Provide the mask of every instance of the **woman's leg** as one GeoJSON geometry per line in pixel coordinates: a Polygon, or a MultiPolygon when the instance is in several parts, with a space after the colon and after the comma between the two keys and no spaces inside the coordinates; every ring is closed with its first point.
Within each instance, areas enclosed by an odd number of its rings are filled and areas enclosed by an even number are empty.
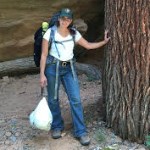
{"type": "Polygon", "coordinates": [[[74,133],[75,137],[80,137],[86,134],[86,128],[84,123],[83,110],[81,102],[80,95],[78,80],[76,75],[75,74],[75,79],[74,79],[71,71],[70,71],[66,73],[61,77],[61,80],[68,96],[68,98],[70,102],[71,111],[73,123],[74,129],[74,133]]]}
{"type": "MultiPolygon", "coordinates": [[[[52,112],[53,120],[51,128],[53,130],[59,130],[59,131],[64,129],[64,123],[62,118],[61,113],[59,102],[59,98],[55,99],[54,100],[55,87],[55,83],[56,75],[55,70],[56,66],[54,65],[46,67],[46,71],[45,72],[47,78],[47,82],[48,86],[47,84],[48,94],[48,104],[51,111],[52,112]]],[[[58,83],[58,89],[59,91],[59,87],[60,83],[58,83]]]]}

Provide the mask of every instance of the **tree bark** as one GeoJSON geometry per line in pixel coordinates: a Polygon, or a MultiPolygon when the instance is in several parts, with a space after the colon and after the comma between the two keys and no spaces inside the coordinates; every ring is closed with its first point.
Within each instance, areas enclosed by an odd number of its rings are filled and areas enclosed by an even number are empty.
{"type": "Polygon", "coordinates": [[[103,74],[103,92],[105,100],[106,106],[106,120],[108,127],[112,127],[116,134],[120,135],[124,139],[128,139],[139,143],[144,141],[144,137],[150,133],[150,0],[132,0],[121,1],[123,0],[114,1],[106,0],[106,4],[105,21],[106,27],[110,32],[111,40],[105,52],[105,58],[103,74]]]}
{"type": "MultiPolygon", "coordinates": [[[[35,73],[39,73],[39,67],[36,67],[33,60],[33,57],[26,57],[28,58],[23,58],[10,61],[1,62],[0,65],[0,77],[7,76],[14,76],[22,74],[27,74],[27,73],[31,74],[35,73]]],[[[89,64],[85,64],[76,62],[75,65],[77,69],[78,74],[83,73],[87,75],[89,79],[93,80],[97,80],[101,79],[101,74],[100,69],[99,71],[96,67],[89,64]]]]}

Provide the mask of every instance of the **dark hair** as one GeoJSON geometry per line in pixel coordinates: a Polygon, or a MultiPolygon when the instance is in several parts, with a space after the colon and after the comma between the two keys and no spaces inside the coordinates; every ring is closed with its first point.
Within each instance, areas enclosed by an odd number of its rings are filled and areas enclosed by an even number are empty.
{"type": "Polygon", "coordinates": [[[68,28],[70,32],[71,35],[75,35],[76,34],[76,30],[70,27],[71,28],[68,28]]]}

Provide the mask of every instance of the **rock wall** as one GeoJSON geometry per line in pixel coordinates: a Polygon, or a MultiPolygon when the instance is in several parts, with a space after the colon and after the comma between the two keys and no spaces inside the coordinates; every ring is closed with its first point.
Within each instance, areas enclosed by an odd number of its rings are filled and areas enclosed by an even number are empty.
{"type": "Polygon", "coordinates": [[[88,40],[93,41],[98,38],[100,34],[102,34],[101,30],[103,26],[103,15],[104,1],[102,0],[62,0],[64,1],[58,0],[53,1],[47,0],[42,1],[40,0],[25,0],[27,1],[21,0],[0,0],[0,56],[0,62],[8,60],[12,60],[18,58],[20,58],[33,55],[33,37],[34,33],[41,24],[41,22],[46,21],[51,17],[53,13],[59,10],[63,7],[68,7],[72,9],[74,13],[74,18],[77,19],[81,18],[82,19],[88,24],[88,30],[86,34],[84,35],[88,40]]]}

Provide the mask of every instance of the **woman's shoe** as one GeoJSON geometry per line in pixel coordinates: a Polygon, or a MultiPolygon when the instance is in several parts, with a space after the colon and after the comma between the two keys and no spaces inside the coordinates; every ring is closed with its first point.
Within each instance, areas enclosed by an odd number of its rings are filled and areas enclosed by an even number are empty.
{"type": "Polygon", "coordinates": [[[51,134],[53,139],[56,139],[61,138],[61,131],[59,130],[53,130],[51,134]]]}
{"type": "Polygon", "coordinates": [[[80,137],[79,138],[80,143],[84,146],[86,146],[90,144],[90,139],[88,135],[84,135],[80,137]]]}

